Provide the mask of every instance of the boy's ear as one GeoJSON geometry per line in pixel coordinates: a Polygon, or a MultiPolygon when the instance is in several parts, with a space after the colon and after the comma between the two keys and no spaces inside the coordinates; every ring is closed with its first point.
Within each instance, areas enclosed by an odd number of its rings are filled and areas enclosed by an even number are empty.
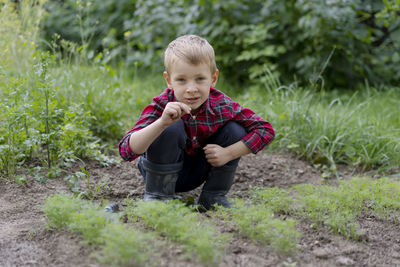
{"type": "Polygon", "coordinates": [[[219,72],[218,68],[215,73],[212,77],[212,87],[215,87],[216,84],[218,79],[219,72]]]}
{"type": "Polygon", "coordinates": [[[171,89],[171,80],[167,72],[165,71],[164,70],[163,75],[167,84],[170,89],[171,89]]]}

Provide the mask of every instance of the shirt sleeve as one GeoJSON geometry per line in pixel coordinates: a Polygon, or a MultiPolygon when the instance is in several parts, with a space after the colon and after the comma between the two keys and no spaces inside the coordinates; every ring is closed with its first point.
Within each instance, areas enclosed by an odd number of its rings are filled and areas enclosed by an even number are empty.
{"type": "Polygon", "coordinates": [[[254,154],[260,151],[266,146],[272,142],[275,136],[275,132],[270,123],[260,117],[256,114],[250,109],[242,107],[236,102],[232,102],[233,120],[237,122],[243,126],[246,130],[247,134],[242,140],[249,148],[254,154]]]}
{"type": "Polygon", "coordinates": [[[161,100],[160,97],[155,97],[152,103],[145,108],[142,112],[138,120],[132,129],[128,131],[125,135],[121,140],[119,144],[119,152],[122,158],[127,161],[133,161],[141,155],[133,152],[129,145],[129,141],[132,134],[137,131],[146,127],[151,124],[155,121],[161,116],[164,109],[165,105],[161,100]]]}

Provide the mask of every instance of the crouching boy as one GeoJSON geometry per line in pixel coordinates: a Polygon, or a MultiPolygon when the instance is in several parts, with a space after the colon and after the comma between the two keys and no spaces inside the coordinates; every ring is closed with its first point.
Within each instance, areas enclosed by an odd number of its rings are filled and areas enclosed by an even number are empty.
{"type": "Polygon", "coordinates": [[[272,126],[249,109],[243,107],[220,91],[214,88],[217,82],[219,72],[216,67],[214,51],[211,45],[203,38],[193,35],[185,35],[176,39],[169,44],[165,52],[164,64],[165,68],[164,77],[168,86],[161,94],[153,98],[152,103],[145,108],[133,128],[124,136],[119,145],[120,154],[124,160],[131,161],[139,157],[138,167],[145,180],[146,184],[144,199],[149,201],[154,200],[166,200],[173,199],[176,192],[186,192],[194,189],[204,184],[198,203],[206,209],[212,209],[215,204],[232,207],[226,196],[232,185],[240,157],[251,152],[256,153],[261,150],[274,139],[274,131],[272,126]]]}

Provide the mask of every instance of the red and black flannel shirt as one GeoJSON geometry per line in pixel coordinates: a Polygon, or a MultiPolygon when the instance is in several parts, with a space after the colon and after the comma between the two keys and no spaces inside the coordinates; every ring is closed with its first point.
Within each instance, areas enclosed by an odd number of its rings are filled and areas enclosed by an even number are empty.
{"type": "MultiPolygon", "coordinates": [[[[249,109],[243,107],[222,92],[214,88],[210,88],[210,93],[208,98],[202,106],[197,114],[192,116],[189,114],[185,115],[181,118],[184,123],[186,132],[188,137],[185,148],[185,154],[193,155],[207,144],[207,139],[221,127],[225,125],[228,121],[235,121],[245,128],[247,134],[242,140],[250,149],[254,154],[261,150],[273,140],[275,133],[270,123],[264,120],[249,109]]],[[[141,155],[133,153],[129,145],[129,138],[132,133],[146,127],[161,117],[163,111],[167,103],[176,101],[173,91],[168,88],[158,96],[154,97],[152,103],[144,109],[135,125],[123,138],[119,144],[119,151],[122,158],[128,161],[132,161],[141,155]]]]}

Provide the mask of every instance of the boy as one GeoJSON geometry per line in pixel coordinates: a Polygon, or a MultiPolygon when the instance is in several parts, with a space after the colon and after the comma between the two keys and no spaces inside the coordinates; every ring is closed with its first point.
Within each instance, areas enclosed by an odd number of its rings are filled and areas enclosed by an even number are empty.
{"type": "Polygon", "coordinates": [[[158,96],[154,97],[152,103],[145,108],[135,125],[123,138],[119,145],[120,154],[124,160],[132,161],[140,156],[138,167],[146,182],[144,201],[173,199],[175,192],[186,192],[194,189],[205,183],[197,203],[207,210],[212,209],[215,204],[232,207],[226,196],[231,187],[240,157],[251,152],[256,153],[261,150],[274,139],[274,131],[270,124],[258,116],[251,110],[242,107],[220,91],[213,88],[216,84],[219,72],[216,67],[214,51],[211,45],[203,38],[193,35],[186,35],[178,38],[170,43],[166,49],[164,61],[165,69],[164,75],[168,88],[158,96]]]}

